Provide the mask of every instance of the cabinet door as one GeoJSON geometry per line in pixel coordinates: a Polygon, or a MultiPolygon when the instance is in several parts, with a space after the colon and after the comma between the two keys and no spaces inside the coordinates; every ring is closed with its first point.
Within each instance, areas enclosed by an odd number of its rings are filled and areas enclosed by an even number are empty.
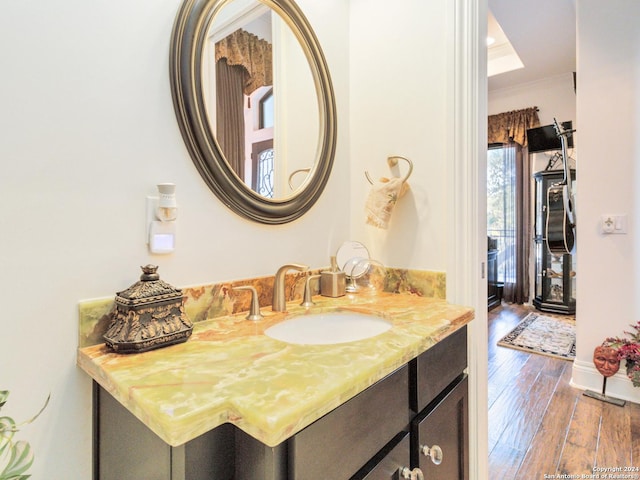
{"type": "Polygon", "coordinates": [[[206,480],[210,479],[223,480],[230,480],[234,478],[234,427],[230,424],[224,424],[178,447],[170,447],[115,399],[112,395],[94,382],[94,480],[206,480]]]}
{"type": "Polygon", "coordinates": [[[335,409],[288,440],[288,454],[289,480],[317,480],[322,479],[339,480],[351,478],[364,465],[387,445],[402,430],[409,424],[408,390],[408,367],[405,365],[335,409]]]}
{"type": "Polygon", "coordinates": [[[419,467],[424,473],[425,479],[434,480],[468,480],[468,382],[466,376],[458,383],[433,407],[431,405],[412,422],[412,462],[414,467],[419,467]],[[433,460],[424,454],[425,447],[442,452],[441,458],[433,460]]]}
{"type": "Polygon", "coordinates": [[[401,469],[410,465],[410,435],[406,432],[402,432],[395,437],[389,444],[360,471],[350,480],[399,480],[401,469]]]}
{"type": "Polygon", "coordinates": [[[112,396],[94,382],[94,402],[98,407],[94,413],[95,430],[94,447],[97,456],[94,460],[94,479],[99,480],[118,480],[129,479],[152,480],[171,480],[171,447],[165,443],[127,410],[112,396]]]}

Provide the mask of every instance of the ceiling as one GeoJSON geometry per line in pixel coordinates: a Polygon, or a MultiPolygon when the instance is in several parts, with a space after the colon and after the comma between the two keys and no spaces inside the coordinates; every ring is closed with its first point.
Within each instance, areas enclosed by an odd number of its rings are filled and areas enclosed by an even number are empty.
{"type": "MultiPolygon", "coordinates": [[[[523,64],[523,68],[488,77],[488,89],[491,91],[531,82],[576,71],[576,43],[575,0],[489,0],[489,9],[523,64]]],[[[500,41],[496,41],[489,49],[489,58],[501,57],[506,48],[500,41]]],[[[498,35],[493,29],[492,22],[489,22],[489,36],[498,35]]]]}

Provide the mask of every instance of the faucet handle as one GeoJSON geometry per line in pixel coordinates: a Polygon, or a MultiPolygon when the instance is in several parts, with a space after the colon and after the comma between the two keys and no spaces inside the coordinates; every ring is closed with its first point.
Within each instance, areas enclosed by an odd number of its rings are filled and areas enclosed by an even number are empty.
{"type": "Polygon", "coordinates": [[[310,283],[312,280],[321,278],[320,274],[315,275],[307,275],[305,282],[305,286],[303,300],[300,305],[306,307],[310,307],[316,304],[312,300],[312,296],[310,283]]]}
{"type": "Polygon", "coordinates": [[[259,300],[257,291],[255,287],[247,285],[248,286],[240,286],[232,287],[233,290],[246,290],[251,291],[252,296],[251,301],[249,314],[246,317],[247,320],[258,321],[264,318],[260,311],[259,300]]]}

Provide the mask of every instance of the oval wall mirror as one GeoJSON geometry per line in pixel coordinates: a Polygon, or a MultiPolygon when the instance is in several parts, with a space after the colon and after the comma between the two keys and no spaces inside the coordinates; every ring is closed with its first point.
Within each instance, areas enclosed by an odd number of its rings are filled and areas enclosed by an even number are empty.
{"type": "Polygon", "coordinates": [[[184,0],[177,15],[171,39],[170,68],[173,101],[181,132],[193,161],[203,179],[221,201],[239,215],[262,223],[279,224],[292,221],[304,214],[319,198],[331,172],[336,146],[336,118],[334,92],[325,59],[317,39],[308,21],[293,0],[184,0]]]}

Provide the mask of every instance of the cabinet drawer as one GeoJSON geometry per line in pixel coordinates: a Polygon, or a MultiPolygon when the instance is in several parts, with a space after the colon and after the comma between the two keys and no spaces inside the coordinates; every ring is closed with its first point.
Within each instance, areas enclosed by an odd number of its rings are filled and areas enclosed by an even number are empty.
{"type": "Polygon", "coordinates": [[[407,428],[409,423],[408,392],[408,366],[405,365],[318,420],[297,434],[288,441],[289,469],[289,480],[345,479],[350,478],[366,463],[402,430],[407,428]]]}
{"type": "Polygon", "coordinates": [[[401,432],[377,455],[360,471],[350,480],[398,480],[400,469],[410,466],[410,435],[406,432],[401,432]]]}
{"type": "Polygon", "coordinates": [[[468,381],[466,376],[452,388],[448,389],[448,393],[432,409],[426,410],[416,417],[412,423],[412,444],[411,448],[412,466],[420,468],[424,473],[425,478],[432,480],[468,480],[468,381]],[[425,446],[430,448],[439,447],[442,453],[441,463],[435,464],[430,457],[424,455],[421,450],[425,446]]]}
{"type": "Polygon", "coordinates": [[[413,360],[410,364],[411,385],[410,404],[413,411],[417,413],[422,410],[432,401],[452,382],[460,375],[467,366],[467,327],[464,326],[435,345],[413,360]]]}

